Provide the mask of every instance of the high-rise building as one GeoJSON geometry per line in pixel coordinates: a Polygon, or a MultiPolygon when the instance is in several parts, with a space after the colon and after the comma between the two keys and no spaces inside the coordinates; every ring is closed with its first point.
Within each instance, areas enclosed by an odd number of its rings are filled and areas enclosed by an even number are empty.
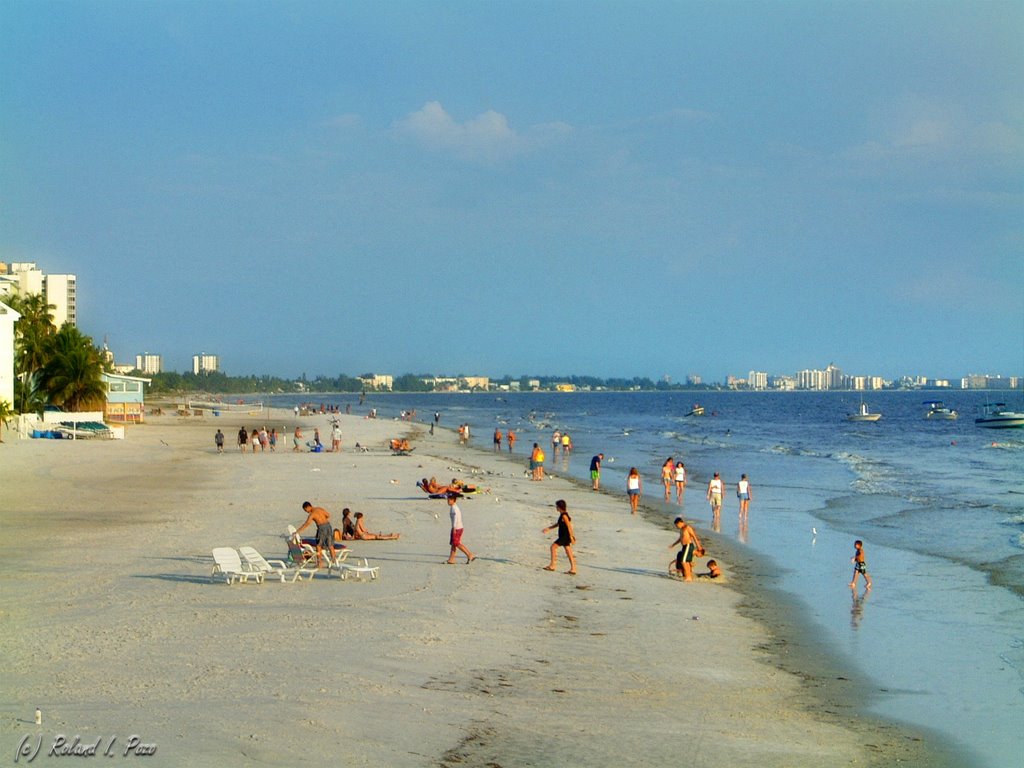
{"type": "Polygon", "coordinates": [[[205,352],[192,357],[193,364],[192,368],[195,375],[218,372],[219,368],[219,359],[217,355],[206,354],[205,352]]]}
{"type": "Polygon", "coordinates": [[[52,313],[54,323],[58,328],[66,323],[77,326],[77,279],[75,275],[67,274],[44,274],[34,262],[0,263],[0,296],[13,295],[27,296],[37,294],[42,295],[46,303],[53,306],[52,313]]]}
{"type": "Polygon", "coordinates": [[[145,374],[157,374],[162,372],[162,360],[161,355],[145,352],[135,356],[135,369],[145,374]]]}

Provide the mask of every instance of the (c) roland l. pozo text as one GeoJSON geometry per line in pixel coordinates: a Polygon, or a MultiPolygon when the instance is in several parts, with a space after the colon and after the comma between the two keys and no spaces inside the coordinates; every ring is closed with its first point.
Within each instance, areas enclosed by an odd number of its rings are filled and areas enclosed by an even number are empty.
{"type": "Polygon", "coordinates": [[[42,753],[46,757],[93,757],[97,756],[116,757],[142,757],[154,755],[158,749],[156,743],[145,743],[139,735],[131,735],[121,745],[117,736],[99,737],[94,740],[84,740],[79,735],[69,738],[61,733],[53,737],[52,742],[44,745],[44,737],[40,735],[34,738],[29,735],[24,736],[19,743],[15,756],[16,763],[22,760],[29,763],[42,753]]]}

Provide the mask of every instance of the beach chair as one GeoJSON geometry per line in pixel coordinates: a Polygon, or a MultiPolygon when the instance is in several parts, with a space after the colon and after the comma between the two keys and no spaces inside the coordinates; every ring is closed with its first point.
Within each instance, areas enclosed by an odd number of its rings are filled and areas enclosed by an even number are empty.
{"type": "MultiPolygon", "coordinates": [[[[358,580],[362,581],[364,577],[371,581],[376,580],[379,575],[379,566],[370,567],[366,558],[361,558],[361,564],[351,564],[339,562],[337,566],[339,578],[346,581],[350,575],[358,580]]],[[[339,554],[339,560],[341,559],[339,554]]]]}
{"type": "Polygon", "coordinates": [[[327,565],[327,569],[318,569],[316,549],[313,545],[302,539],[293,525],[288,525],[285,537],[288,543],[288,561],[297,567],[311,574],[322,573],[327,576],[331,575],[332,570],[337,569],[348,557],[351,550],[344,545],[336,545],[335,551],[336,555],[333,559],[329,549],[322,551],[322,559],[327,565]]]}
{"type": "Polygon", "coordinates": [[[264,576],[261,572],[251,570],[243,565],[240,555],[233,547],[219,547],[212,550],[215,563],[211,575],[211,581],[219,575],[223,576],[228,584],[232,585],[236,580],[243,583],[247,583],[251,577],[257,584],[262,584],[264,576]]]}
{"type": "Polygon", "coordinates": [[[280,560],[266,560],[254,547],[242,546],[238,551],[243,561],[243,567],[247,565],[249,571],[262,574],[264,578],[269,577],[279,579],[282,583],[300,581],[304,572],[311,580],[315,571],[304,565],[290,567],[280,560]]]}

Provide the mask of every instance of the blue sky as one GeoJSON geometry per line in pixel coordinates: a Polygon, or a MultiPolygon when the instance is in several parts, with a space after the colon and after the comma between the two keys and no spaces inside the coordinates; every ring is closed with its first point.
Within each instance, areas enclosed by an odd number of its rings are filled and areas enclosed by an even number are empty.
{"type": "Polygon", "coordinates": [[[227,373],[297,375],[426,372],[495,375],[541,373],[719,379],[754,369],[785,374],[834,362],[851,374],[957,376],[970,372],[1024,374],[1024,4],[1017,2],[151,2],[8,0],[0,8],[0,260],[36,261],[44,271],[79,275],[80,326],[129,362],[142,350],[161,354],[171,369],[184,370],[195,352],[218,353],[227,373]]]}

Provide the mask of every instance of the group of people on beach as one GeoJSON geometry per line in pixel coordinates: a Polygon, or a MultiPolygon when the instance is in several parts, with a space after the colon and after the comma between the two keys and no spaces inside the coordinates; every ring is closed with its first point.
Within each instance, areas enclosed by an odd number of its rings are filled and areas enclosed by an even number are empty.
{"type": "MultiPolygon", "coordinates": [[[[237,437],[237,443],[241,453],[246,453],[250,445],[253,454],[269,450],[272,452],[276,450],[278,435],[276,428],[268,430],[266,426],[258,428],[254,427],[250,433],[243,425],[239,430],[237,437]]],[[[214,436],[217,453],[224,453],[225,436],[219,427],[214,436]]]]}
{"type": "Polygon", "coordinates": [[[506,439],[509,454],[513,452],[514,447],[517,437],[513,429],[508,429],[507,434],[504,436],[500,428],[496,428],[493,435],[493,450],[500,453],[503,439],[506,439]]]}
{"type": "Polygon", "coordinates": [[[344,541],[362,541],[395,540],[401,538],[399,533],[369,532],[365,525],[365,516],[361,511],[353,514],[349,508],[343,508],[341,525],[337,528],[332,527],[330,512],[307,501],[301,506],[307,515],[306,520],[296,528],[296,536],[311,525],[315,525],[315,534],[314,543],[318,567],[322,567],[325,552],[328,552],[332,563],[337,557],[337,549],[345,547],[344,541]]]}

